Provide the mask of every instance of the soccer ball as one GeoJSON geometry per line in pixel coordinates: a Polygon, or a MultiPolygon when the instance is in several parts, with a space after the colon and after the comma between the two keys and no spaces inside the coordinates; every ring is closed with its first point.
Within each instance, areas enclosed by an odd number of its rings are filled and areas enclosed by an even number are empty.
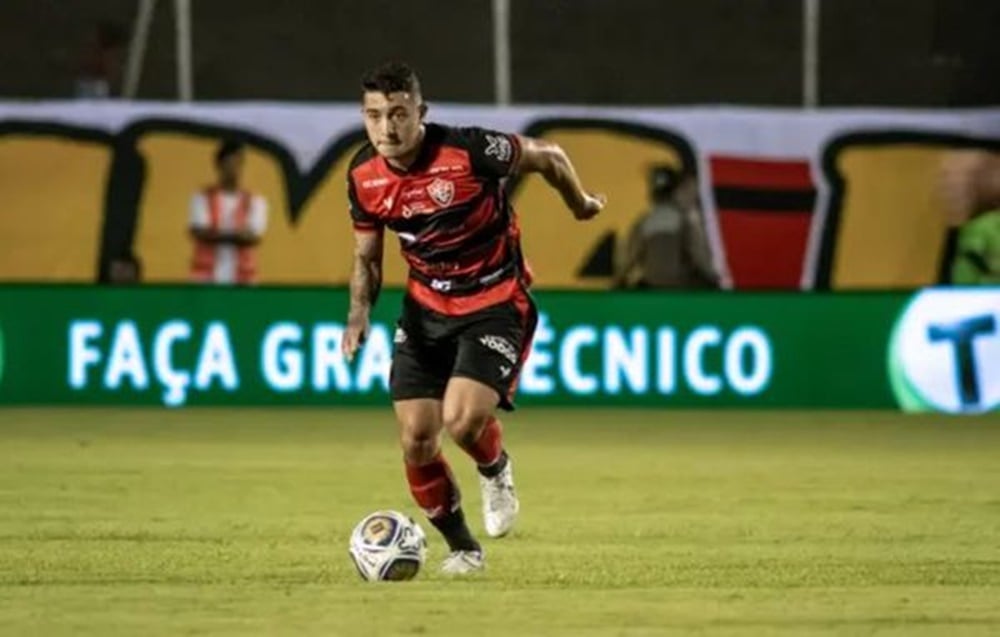
{"type": "Polygon", "coordinates": [[[368,515],[357,524],[350,537],[349,553],[362,579],[369,581],[402,581],[414,578],[419,571],[426,557],[427,545],[426,537],[420,526],[410,517],[396,511],[378,511],[368,515]]]}

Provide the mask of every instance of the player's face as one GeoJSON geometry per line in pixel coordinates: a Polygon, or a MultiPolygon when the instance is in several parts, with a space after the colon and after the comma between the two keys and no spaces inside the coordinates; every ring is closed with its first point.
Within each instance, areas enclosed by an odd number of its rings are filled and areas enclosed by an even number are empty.
{"type": "Polygon", "coordinates": [[[363,115],[368,138],[379,154],[388,159],[404,158],[416,151],[421,139],[421,130],[426,109],[419,94],[404,92],[395,92],[387,95],[380,92],[365,92],[363,98],[363,115]]]}

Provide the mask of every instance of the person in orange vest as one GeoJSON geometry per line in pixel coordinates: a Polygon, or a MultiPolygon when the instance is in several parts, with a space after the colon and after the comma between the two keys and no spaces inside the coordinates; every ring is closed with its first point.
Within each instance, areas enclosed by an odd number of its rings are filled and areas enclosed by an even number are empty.
{"type": "Polygon", "coordinates": [[[190,216],[190,233],[194,243],[194,250],[191,265],[191,280],[200,283],[251,285],[256,283],[257,277],[256,247],[265,232],[267,220],[267,204],[264,198],[240,186],[244,159],[243,143],[226,140],[215,153],[215,164],[218,175],[217,182],[196,193],[192,198],[190,216]]]}

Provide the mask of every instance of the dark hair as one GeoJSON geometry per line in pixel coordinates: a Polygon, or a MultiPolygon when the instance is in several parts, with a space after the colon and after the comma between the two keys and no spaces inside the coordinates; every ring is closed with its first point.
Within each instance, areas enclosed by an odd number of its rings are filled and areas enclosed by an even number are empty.
{"type": "Polygon", "coordinates": [[[228,157],[243,152],[244,148],[244,143],[234,140],[225,140],[218,148],[215,154],[215,160],[216,166],[220,164],[228,157]]]}
{"type": "Polygon", "coordinates": [[[386,95],[397,92],[420,93],[420,82],[414,70],[407,64],[400,62],[386,62],[364,74],[361,83],[364,92],[380,92],[386,95]]]}

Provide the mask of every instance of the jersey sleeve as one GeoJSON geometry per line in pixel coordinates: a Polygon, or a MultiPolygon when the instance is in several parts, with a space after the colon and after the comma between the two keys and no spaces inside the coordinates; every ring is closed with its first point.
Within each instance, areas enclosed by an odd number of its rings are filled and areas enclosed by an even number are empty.
{"type": "Polygon", "coordinates": [[[479,128],[472,127],[458,129],[458,135],[462,145],[469,153],[472,166],[474,171],[478,176],[494,179],[501,179],[512,175],[516,170],[520,158],[521,148],[517,135],[479,128]]]}
{"type": "Polygon", "coordinates": [[[363,232],[373,232],[382,230],[384,223],[379,217],[365,210],[359,201],[357,196],[352,178],[348,177],[347,185],[347,189],[349,205],[349,211],[354,229],[363,232]]]}
{"type": "Polygon", "coordinates": [[[189,221],[189,227],[199,229],[208,229],[210,225],[210,217],[208,209],[208,203],[204,194],[199,192],[193,195],[190,202],[189,221]]]}
{"type": "Polygon", "coordinates": [[[249,228],[255,236],[260,237],[264,235],[267,225],[268,207],[266,199],[258,194],[252,198],[249,228]]]}

